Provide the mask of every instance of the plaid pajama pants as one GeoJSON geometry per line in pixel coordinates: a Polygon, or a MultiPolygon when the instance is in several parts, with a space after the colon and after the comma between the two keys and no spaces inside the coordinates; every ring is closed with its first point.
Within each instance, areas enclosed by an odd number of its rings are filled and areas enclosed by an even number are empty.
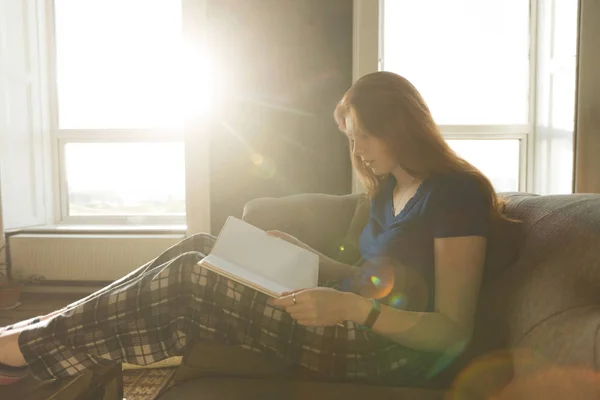
{"type": "Polygon", "coordinates": [[[267,304],[267,296],[199,266],[198,262],[209,252],[215,240],[212,235],[198,234],[182,240],[154,260],[99,291],[66,307],[56,316],[21,333],[19,345],[33,375],[42,380],[65,378],[97,365],[118,362],[146,365],[180,354],[194,341],[212,341],[262,352],[265,356],[279,359],[291,367],[310,371],[320,378],[339,381],[350,380],[399,385],[414,384],[425,379],[432,374],[441,361],[440,356],[406,348],[368,330],[360,330],[354,323],[347,321],[343,327],[304,327],[299,325],[284,311],[267,304]]]}

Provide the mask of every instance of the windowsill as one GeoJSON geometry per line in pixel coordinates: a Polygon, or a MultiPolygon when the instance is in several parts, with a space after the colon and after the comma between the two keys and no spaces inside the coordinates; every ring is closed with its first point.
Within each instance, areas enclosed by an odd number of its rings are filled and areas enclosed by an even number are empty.
{"type": "Polygon", "coordinates": [[[187,231],[187,225],[145,225],[141,226],[127,225],[72,225],[46,225],[17,229],[5,231],[6,236],[12,236],[20,234],[34,234],[43,235],[47,234],[56,235],[64,234],[73,235],[100,234],[129,234],[152,235],[177,234],[185,234],[187,231]]]}

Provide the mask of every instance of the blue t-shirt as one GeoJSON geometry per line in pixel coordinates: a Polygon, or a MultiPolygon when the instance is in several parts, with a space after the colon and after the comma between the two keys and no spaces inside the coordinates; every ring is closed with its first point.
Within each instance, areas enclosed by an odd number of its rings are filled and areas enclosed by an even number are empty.
{"type": "Polygon", "coordinates": [[[454,173],[431,176],[423,181],[415,194],[397,216],[393,216],[393,189],[395,185],[395,178],[391,175],[383,182],[380,191],[372,198],[369,220],[360,237],[359,249],[363,259],[362,272],[358,292],[365,296],[379,299],[382,303],[401,309],[416,311],[433,311],[435,302],[434,295],[434,238],[470,236],[487,236],[490,214],[490,202],[474,178],[465,174],[454,173]]]}

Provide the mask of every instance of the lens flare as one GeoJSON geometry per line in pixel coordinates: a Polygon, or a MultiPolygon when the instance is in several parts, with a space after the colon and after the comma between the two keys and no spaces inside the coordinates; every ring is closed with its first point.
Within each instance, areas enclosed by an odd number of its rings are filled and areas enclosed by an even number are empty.
{"type": "Polygon", "coordinates": [[[454,345],[449,347],[447,350],[440,354],[440,356],[432,366],[428,373],[428,378],[430,379],[435,377],[444,370],[455,361],[460,354],[462,354],[469,342],[465,339],[458,342],[454,345]]]}
{"type": "Polygon", "coordinates": [[[254,165],[259,166],[263,164],[264,162],[264,157],[261,155],[257,153],[253,153],[251,157],[251,160],[254,165]]]}
{"type": "Polygon", "coordinates": [[[520,370],[536,370],[542,368],[546,363],[540,356],[530,349],[517,349],[509,350],[505,349],[485,354],[474,360],[458,375],[451,388],[449,399],[454,400],[460,400],[464,398],[465,393],[476,394],[486,399],[507,399],[510,397],[496,397],[506,383],[503,379],[498,379],[498,377],[506,376],[513,373],[513,369],[517,364],[520,370]]]}
{"type": "MultiPolygon", "coordinates": [[[[431,308],[428,282],[418,268],[408,267],[388,258],[367,259],[361,266],[356,268],[356,273],[339,283],[341,290],[357,293],[363,297],[379,300],[384,305],[398,309],[416,312],[422,314],[431,308]]],[[[344,246],[347,253],[350,247],[345,244],[340,246],[339,241],[334,249],[339,250],[344,246]]],[[[413,323],[418,324],[420,319],[416,318],[413,323]]],[[[415,325],[405,326],[408,330],[415,325]]]]}
{"type": "MultiPolygon", "coordinates": [[[[419,269],[406,266],[392,260],[380,258],[367,260],[358,270],[358,274],[352,279],[343,282],[341,289],[357,293],[364,297],[379,300],[382,304],[396,309],[416,312],[422,315],[431,307],[427,281],[419,269]]],[[[420,322],[418,317],[411,326],[404,326],[407,330],[420,322]]],[[[444,359],[439,361],[444,365],[449,361],[444,359]]]]}
{"type": "Polygon", "coordinates": [[[522,375],[513,380],[492,399],[497,400],[522,400],[537,399],[552,400],[575,399],[596,399],[600,388],[600,374],[593,369],[588,367],[566,366],[553,365],[544,367],[537,371],[522,375]]]}
{"type": "Polygon", "coordinates": [[[404,293],[396,292],[391,295],[389,299],[388,304],[390,307],[402,309],[406,302],[406,297],[404,293]]]}
{"type": "Polygon", "coordinates": [[[381,286],[382,283],[380,278],[376,276],[371,276],[370,281],[371,279],[372,284],[376,287],[377,287],[381,286]]]}
{"type": "Polygon", "coordinates": [[[328,252],[333,255],[336,260],[346,264],[353,265],[360,259],[360,252],[357,245],[354,241],[344,237],[338,237],[332,239],[327,245],[328,252]]]}
{"type": "Polygon", "coordinates": [[[253,173],[259,177],[263,179],[270,179],[275,177],[276,173],[276,168],[272,161],[257,153],[253,153],[251,156],[251,161],[253,165],[254,163],[253,173]]]}
{"type": "Polygon", "coordinates": [[[359,295],[360,294],[365,297],[381,300],[390,294],[394,286],[395,279],[393,266],[388,263],[384,264],[374,263],[368,263],[363,265],[359,280],[357,283],[359,295]]]}

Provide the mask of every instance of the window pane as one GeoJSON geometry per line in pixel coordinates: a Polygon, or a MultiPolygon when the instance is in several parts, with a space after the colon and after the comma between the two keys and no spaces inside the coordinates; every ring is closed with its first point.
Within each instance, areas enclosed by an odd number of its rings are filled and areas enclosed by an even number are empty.
{"type": "Polygon", "coordinates": [[[572,57],[577,55],[578,16],[578,1],[574,0],[567,1],[561,0],[556,0],[552,2],[553,9],[552,20],[554,27],[554,32],[552,36],[552,42],[553,48],[552,52],[554,58],[563,57],[572,57]]]}
{"type": "Polygon", "coordinates": [[[65,155],[69,210],[69,216],[116,216],[185,215],[185,191],[184,148],[183,143],[67,143],[65,147],[65,155]]]}
{"type": "Polygon", "coordinates": [[[553,1],[554,8],[552,13],[553,31],[551,38],[552,42],[552,50],[549,56],[551,57],[548,63],[551,71],[551,127],[558,130],[563,130],[572,135],[574,127],[575,109],[577,53],[578,1],[553,1]]]}
{"type": "MultiPolygon", "coordinates": [[[[561,130],[571,135],[574,129],[575,117],[576,74],[576,58],[572,57],[561,61],[563,61],[562,65],[558,66],[552,75],[550,76],[551,84],[550,106],[551,110],[550,126],[556,130],[561,130]]],[[[558,60],[554,65],[559,65],[558,60]]]]}
{"type": "Polygon", "coordinates": [[[183,40],[181,17],[181,1],[172,0],[55,0],[55,19],[59,113],[59,124],[61,129],[159,128],[180,126],[181,120],[178,90],[180,73],[176,71],[181,65],[181,51],[183,40]]]}
{"type": "Polygon", "coordinates": [[[384,69],[404,76],[414,84],[427,102],[438,124],[459,125],[521,124],[528,123],[529,61],[529,0],[384,0],[383,33],[383,61],[384,69]]]}
{"type": "Polygon", "coordinates": [[[537,76],[535,157],[533,161],[533,186],[535,193],[544,195],[555,194],[567,194],[573,192],[574,142],[574,135],[577,83],[578,1],[541,0],[537,2],[540,10],[537,23],[538,29],[537,76]]]}
{"type": "Polygon", "coordinates": [[[448,144],[457,154],[476,167],[489,178],[497,192],[519,191],[520,145],[520,140],[516,139],[514,140],[447,140],[448,144]]]}

